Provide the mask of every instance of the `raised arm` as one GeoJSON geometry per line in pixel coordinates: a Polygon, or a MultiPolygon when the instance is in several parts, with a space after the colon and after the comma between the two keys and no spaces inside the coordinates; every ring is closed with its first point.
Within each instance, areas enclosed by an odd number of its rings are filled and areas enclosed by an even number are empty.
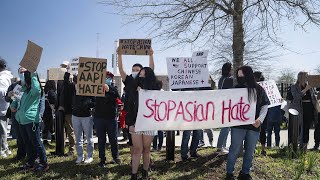
{"type": "Polygon", "coordinates": [[[155,67],[154,64],[154,60],[153,56],[154,52],[152,48],[151,47],[149,58],[149,66],[153,71],[155,67]]]}
{"type": "Polygon", "coordinates": [[[123,81],[123,83],[126,79],[127,74],[126,73],[124,70],[123,66],[122,55],[121,49],[118,47],[117,51],[118,59],[118,66],[121,77],[123,81]]]}

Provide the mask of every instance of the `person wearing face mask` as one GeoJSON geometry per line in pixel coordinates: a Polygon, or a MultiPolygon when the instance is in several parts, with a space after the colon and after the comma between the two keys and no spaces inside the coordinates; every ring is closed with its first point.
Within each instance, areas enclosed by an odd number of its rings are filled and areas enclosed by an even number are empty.
{"type": "MultiPolygon", "coordinates": [[[[143,179],[148,179],[148,171],[150,163],[150,153],[151,143],[153,140],[153,136],[156,135],[156,132],[149,132],[135,133],[134,128],[134,123],[135,125],[138,109],[138,89],[154,89],[158,81],[157,81],[153,71],[154,69],[153,50],[151,49],[149,57],[149,68],[143,68],[142,65],[138,64],[133,65],[131,75],[127,75],[123,67],[122,57],[122,53],[119,47],[117,51],[118,57],[118,65],[120,74],[123,82],[125,86],[125,91],[126,95],[124,103],[124,109],[127,113],[125,118],[126,126],[129,130],[129,144],[131,147],[131,164],[132,170],[131,179],[138,179],[137,173],[140,162],[141,153],[144,158],[143,165],[143,174],[142,172],[143,179]],[[140,75],[137,74],[140,72],[140,75]]],[[[156,89],[160,90],[161,88],[158,87],[156,89]]]]}
{"type": "MultiPolygon", "coordinates": [[[[7,110],[10,111],[12,124],[12,127],[15,133],[16,137],[17,149],[17,153],[15,158],[13,159],[16,161],[18,161],[24,159],[26,155],[26,151],[24,142],[23,141],[22,136],[19,130],[19,126],[20,126],[15,117],[16,113],[17,112],[12,112],[10,108],[7,110]]],[[[20,80],[15,83],[11,84],[8,89],[7,92],[5,100],[9,103],[11,104],[15,98],[14,91],[13,93],[14,88],[18,85],[22,86],[25,84],[24,79],[23,73],[27,70],[21,66],[18,70],[19,79],[20,80]]]]}
{"type": "Polygon", "coordinates": [[[234,88],[246,88],[248,92],[248,102],[256,102],[256,112],[255,123],[251,125],[247,125],[237,126],[231,128],[231,144],[228,155],[227,160],[226,172],[227,171],[226,179],[231,180],[235,179],[233,174],[236,161],[244,143],[244,151],[242,169],[239,174],[238,179],[243,180],[251,179],[250,172],[254,155],[256,144],[259,138],[260,127],[264,120],[267,114],[268,110],[268,106],[270,103],[266,93],[262,87],[256,83],[251,66],[241,66],[237,71],[237,84],[234,88]]]}
{"type": "Polygon", "coordinates": [[[6,61],[0,58],[0,157],[6,158],[8,156],[6,155],[11,155],[11,151],[9,149],[7,141],[7,131],[8,121],[6,115],[9,105],[9,104],[5,99],[6,93],[8,89],[11,84],[11,80],[13,77],[10,71],[6,70],[6,61]]]}
{"type": "Polygon", "coordinates": [[[106,83],[104,88],[105,90],[105,97],[96,97],[95,103],[94,120],[95,127],[97,132],[98,140],[98,145],[100,162],[99,165],[101,167],[105,167],[106,163],[105,149],[106,141],[106,133],[108,134],[108,138],[111,146],[112,159],[113,157],[112,163],[121,164],[119,157],[118,143],[117,136],[117,129],[118,123],[116,119],[117,109],[117,104],[116,99],[121,97],[120,96],[117,90],[113,85],[113,79],[114,75],[108,71],[106,73],[106,83]]]}
{"type": "Polygon", "coordinates": [[[32,73],[28,71],[24,71],[24,84],[22,88],[23,94],[20,101],[16,99],[11,103],[11,108],[12,112],[16,112],[15,116],[17,121],[20,125],[20,132],[22,136],[24,144],[26,145],[27,157],[27,163],[21,167],[23,168],[21,169],[26,170],[47,171],[49,168],[47,161],[46,152],[40,137],[40,131],[39,122],[40,118],[39,114],[40,112],[39,107],[40,99],[43,94],[38,77],[37,73],[32,73]],[[40,162],[37,167],[35,161],[37,157],[39,157],[40,162]]]}
{"type": "MultiPolygon", "coordinates": [[[[93,159],[93,152],[94,148],[93,135],[93,120],[91,117],[91,108],[94,108],[94,97],[76,95],[75,86],[74,87],[72,112],[72,122],[75,134],[76,141],[75,145],[78,157],[75,163],[79,164],[83,162],[86,164],[92,163],[93,159]],[[83,147],[83,142],[82,133],[84,132],[86,138],[88,143],[87,144],[87,156],[85,160],[84,158],[83,147]]],[[[77,77],[75,75],[74,77],[74,85],[76,85],[77,81],[77,77]]]]}

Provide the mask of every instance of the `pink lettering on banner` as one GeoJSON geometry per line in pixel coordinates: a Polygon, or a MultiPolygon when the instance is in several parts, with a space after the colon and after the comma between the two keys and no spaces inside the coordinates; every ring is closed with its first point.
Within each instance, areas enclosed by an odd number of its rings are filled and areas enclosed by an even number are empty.
{"type": "Polygon", "coordinates": [[[245,104],[243,101],[243,97],[241,97],[239,102],[235,104],[232,104],[232,100],[230,100],[226,103],[224,100],[222,103],[222,124],[225,124],[225,113],[229,114],[228,115],[228,122],[231,122],[231,120],[237,120],[242,121],[244,122],[249,120],[249,118],[245,116],[249,111],[250,109],[250,104],[245,104]]]}
{"type": "Polygon", "coordinates": [[[215,107],[213,102],[208,102],[204,104],[198,104],[197,101],[192,102],[190,101],[185,103],[182,101],[176,102],[172,100],[170,100],[166,102],[165,101],[157,102],[157,100],[153,99],[148,99],[144,102],[146,106],[149,111],[143,114],[144,117],[149,119],[153,119],[156,121],[162,121],[167,120],[167,121],[171,119],[170,117],[174,117],[174,121],[178,120],[176,119],[181,119],[187,122],[198,121],[203,121],[214,120],[214,115],[215,107]]]}

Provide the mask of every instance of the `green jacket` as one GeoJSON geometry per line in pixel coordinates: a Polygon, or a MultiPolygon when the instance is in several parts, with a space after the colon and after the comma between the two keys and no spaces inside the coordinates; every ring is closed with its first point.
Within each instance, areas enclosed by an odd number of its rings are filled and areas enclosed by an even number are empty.
{"type": "Polygon", "coordinates": [[[15,99],[10,106],[17,109],[16,118],[17,122],[22,125],[24,125],[32,123],[39,123],[40,118],[39,117],[39,107],[41,92],[40,84],[37,78],[37,74],[33,73],[31,75],[31,88],[28,92],[26,88],[27,87],[23,87],[23,92],[24,92],[20,101],[20,106],[18,107],[19,100],[15,99]]]}

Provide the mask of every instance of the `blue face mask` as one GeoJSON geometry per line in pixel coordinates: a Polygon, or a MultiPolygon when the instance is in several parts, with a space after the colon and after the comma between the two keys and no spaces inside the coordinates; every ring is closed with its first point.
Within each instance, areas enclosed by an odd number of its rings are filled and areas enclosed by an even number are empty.
{"type": "Polygon", "coordinates": [[[22,86],[26,84],[25,83],[24,73],[20,73],[22,74],[19,74],[19,76],[21,83],[22,86]]]}
{"type": "Polygon", "coordinates": [[[106,80],[106,84],[110,86],[111,86],[112,82],[112,78],[107,78],[106,80]]]}

